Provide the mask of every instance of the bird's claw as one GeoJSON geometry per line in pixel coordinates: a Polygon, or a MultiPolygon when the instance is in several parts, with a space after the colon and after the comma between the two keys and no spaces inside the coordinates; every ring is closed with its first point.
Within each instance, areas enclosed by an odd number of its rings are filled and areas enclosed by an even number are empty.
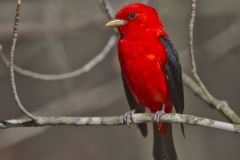
{"type": "Polygon", "coordinates": [[[156,112],[155,117],[154,115],[154,120],[158,121],[156,122],[159,123],[160,122],[162,115],[166,114],[165,113],[164,109],[161,110],[156,112]]]}
{"type": "Polygon", "coordinates": [[[129,128],[130,126],[130,122],[133,122],[133,116],[136,111],[137,110],[132,110],[130,111],[125,113],[123,117],[123,122],[128,125],[129,128]]]}

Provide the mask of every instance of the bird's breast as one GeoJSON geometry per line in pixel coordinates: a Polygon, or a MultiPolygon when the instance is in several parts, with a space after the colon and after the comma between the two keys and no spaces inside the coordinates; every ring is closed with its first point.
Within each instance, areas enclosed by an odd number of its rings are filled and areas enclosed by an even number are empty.
{"type": "Polygon", "coordinates": [[[151,44],[147,42],[143,44],[140,42],[133,42],[123,41],[119,40],[119,58],[122,71],[125,78],[129,87],[136,99],[151,110],[157,110],[166,102],[168,98],[168,94],[166,78],[163,70],[163,66],[166,61],[166,53],[165,49],[159,42],[151,44]]]}

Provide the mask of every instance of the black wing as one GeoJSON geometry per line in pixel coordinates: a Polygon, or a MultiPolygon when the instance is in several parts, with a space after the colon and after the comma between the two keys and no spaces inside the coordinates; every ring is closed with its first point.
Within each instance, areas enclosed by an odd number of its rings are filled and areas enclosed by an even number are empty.
{"type": "MultiPolygon", "coordinates": [[[[128,102],[129,105],[131,110],[136,110],[136,113],[143,113],[145,112],[145,108],[138,103],[137,103],[130,90],[129,89],[123,74],[122,73],[122,78],[125,92],[128,102]]],[[[139,124],[137,125],[140,130],[142,135],[145,137],[147,136],[147,124],[145,123],[141,123],[143,124],[139,124]]]]}
{"type": "Polygon", "coordinates": [[[161,41],[162,41],[166,48],[168,59],[167,63],[165,66],[164,70],[167,77],[168,86],[171,96],[172,99],[177,113],[183,113],[184,107],[184,96],[183,89],[182,74],[182,70],[178,55],[178,54],[171,42],[165,37],[161,37],[161,41]]]}
{"type": "MultiPolygon", "coordinates": [[[[165,72],[167,78],[168,86],[173,103],[175,107],[176,112],[179,113],[183,113],[184,107],[184,95],[182,77],[182,70],[178,55],[178,54],[174,47],[170,41],[170,40],[165,37],[161,37],[161,40],[162,42],[165,46],[167,52],[168,60],[164,68],[165,72]]],[[[181,125],[182,131],[184,138],[185,136],[184,127],[182,123],[181,125]]]]}

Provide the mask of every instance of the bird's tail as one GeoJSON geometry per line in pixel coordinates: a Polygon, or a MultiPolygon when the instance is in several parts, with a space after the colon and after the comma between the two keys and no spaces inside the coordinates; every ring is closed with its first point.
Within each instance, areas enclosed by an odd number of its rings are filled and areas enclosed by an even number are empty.
{"type": "Polygon", "coordinates": [[[154,140],[153,147],[153,152],[154,160],[176,160],[178,159],[177,156],[173,140],[172,132],[172,128],[171,124],[165,123],[161,123],[160,126],[158,124],[154,123],[153,124],[153,131],[154,137],[153,135],[154,140]]]}
{"type": "Polygon", "coordinates": [[[163,135],[166,133],[168,125],[168,123],[160,123],[158,124],[157,124],[160,134],[163,135]]]}

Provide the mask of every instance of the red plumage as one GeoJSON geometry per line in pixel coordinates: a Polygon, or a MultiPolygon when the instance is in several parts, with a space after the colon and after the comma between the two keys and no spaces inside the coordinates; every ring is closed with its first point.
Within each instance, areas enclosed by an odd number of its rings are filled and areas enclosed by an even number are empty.
{"type": "MultiPolygon", "coordinates": [[[[120,38],[118,44],[118,54],[121,67],[124,87],[128,103],[132,111],[140,113],[145,112],[145,108],[148,108],[151,112],[156,113],[158,119],[163,110],[166,113],[172,112],[173,105],[174,105],[177,113],[183,113],[184,107],[184,99],[182,79],[182,71],[181,66],[177,52],[169,39],[167,34],[164,30],[162,23],[155,9],[149,6],[139,3],[127,5],[116,14],[116,19],[109,21],[105,26],[117,27],[120,33],[120,38]]],[[[171,160],[177,160],[177,156],[174,145],[172,134],[172,129],[171,124],[161,123],[157,125],[154,122],[153,127],[153,136],[154,140],[153,147],[153,155],[155,160],[160,160],[164,159],[171,160]]],[[[144,123],[137,125],[144,137],[147,135],[147,125],[144,123]]],[[[130,111],[124,115],[124,122],[128,123],[128,118],[130,111]]],[[[183,134],[184,136],[184,128],[181,124],[183,134]]]]}
{"type": "MultiPolygon", "coordinates": [[[[167,59],[167,55],[165,46],[160,42],[160,36],[167,36],[166,32],[164,31],[163,26],[156,12],[152,7],[146,6],[142,4],[133,4],[125,7],[118,12],[116,16],[117,19],[129,19],[129,13],[133,12],[136,13],[136,18],[128,20],[128,24],[121,26],[118,28],[120,32],[121,36],[118,43],[119,58],[122,71],[130,90],[133,94],[136,100],[148,108],[154,113],[158,111],[162,110],[163,105],[165,105],[165,112],[168,113],[172,111],[172,104],[171,99],[169,95],[166,77],[163,68],[165,66],[167,59]]],[[[161,130],[163,133],[166,127],[161,127],[161,130]]],[[[164,126],[162,123],[158,126],[164,126]]]]}

